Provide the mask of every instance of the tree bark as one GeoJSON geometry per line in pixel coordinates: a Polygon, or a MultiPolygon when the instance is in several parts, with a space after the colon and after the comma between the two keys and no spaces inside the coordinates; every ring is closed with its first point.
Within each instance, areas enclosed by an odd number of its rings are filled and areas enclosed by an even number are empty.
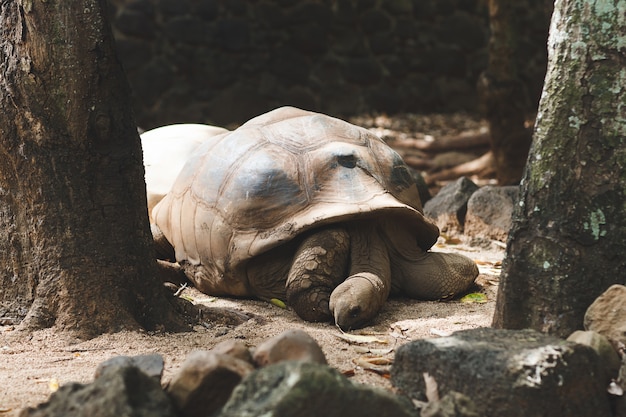
{"type": "Polygon", "coordinates": [[[65,0],[35,1],[0,0],[0,314],[24,318],[20,326],[27,330],[53,326],[87,337],[106,332],[139,327],[153,328],[178,324],[158,280],[147,215],[141,147],[130,107],[130,94],[124,74],[114,52],[111,32],[106,19],[107,8],[104,0],[65,0]]]}
{"type": "Polygon", "coordinates": [[[550,29],[548,69],[527,168],[522,182],[520,199],[509,238],[493,323],[495,327],[519,329],[528,327],[563,337],[582,327],[584,313],[593,300],[613,283],[626,284],[626,152],[626,0],[557,0],[550,29]]]}

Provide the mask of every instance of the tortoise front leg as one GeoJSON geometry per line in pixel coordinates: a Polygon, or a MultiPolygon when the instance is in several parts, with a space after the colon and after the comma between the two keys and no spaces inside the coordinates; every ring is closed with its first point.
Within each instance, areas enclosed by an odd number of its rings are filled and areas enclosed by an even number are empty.
{"type": "Polygon", "coordinates": [[[337,285],[344,280],[348,260],[350,239],[347,231],[342,228],[324,228],[306,237],[301,243],[295,254],[286,283],[286,294],[287,302],[302,319],[309,321],[330,321],[332,317],[329,307],[330,294],[337,285]]]}
{"type": "Polygon", "coordinates": [[[329,305],[335,319],[336,324],[343,330],[348,330],[364,326],[377,315],[384,304],[390,292],[391,286],[391,274],[389,257],[387,247],[380,233],[376,222],[361,221],[351,225],[349,230],[351,243],[350,255],[351,263],[350,273],[347,279],[335,288],[331,295],[329,305]]]}

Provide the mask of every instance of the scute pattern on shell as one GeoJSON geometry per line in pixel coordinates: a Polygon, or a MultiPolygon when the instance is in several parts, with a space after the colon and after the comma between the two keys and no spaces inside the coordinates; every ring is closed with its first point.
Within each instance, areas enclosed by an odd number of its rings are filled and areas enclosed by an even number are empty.
{"type": "Polygon", "coordinates": [[[245,279],[244,267],[248,260],[279,245],[287,243],[303,231],[325,224],[378,215],[402,215],[407,228],[415,229],[417,242],[426,251],[436,240],[439,232],[435,225],[424,218],[416,187],[408,170],[400,156],[375,135],[364,129],[332,117],[285,106],[253,119],[234,131],[203,143],[182,170],[171,191],[155,208],[152,214],[157,224],[175,248],[177,260],[197,265],[202,269],[195,281],[209,280],[209,283],[193,282],[204,292],[221,293],[219,281],[228,281],[228,294],[248,296],[248,284],[235,281],[245,279]]]}

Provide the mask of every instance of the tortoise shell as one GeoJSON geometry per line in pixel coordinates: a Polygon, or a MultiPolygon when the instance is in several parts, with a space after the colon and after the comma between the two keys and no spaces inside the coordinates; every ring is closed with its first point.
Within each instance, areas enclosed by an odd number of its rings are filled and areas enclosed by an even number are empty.
{"type": "Polygon", "coordinates": [[[417,189],[408,167],[397,153],[371,132],[339,119],[290,107],[283,107],[252,119],[230,133],[218,136],[201,144],[182,169],[170,192],[152,211],[154,221],[174,248],[177,261],[196,270],[190,278],[201,291],[211,294],[251,295],[245,271],[247,261],[280,245],[287,245],[304,232],[324,225],[377,216],[394,216],[408,229],[412,230],[418,245],[424,250],[429,249],[437,239],[439,232],[436,226],[424,217],[417,189]]]}

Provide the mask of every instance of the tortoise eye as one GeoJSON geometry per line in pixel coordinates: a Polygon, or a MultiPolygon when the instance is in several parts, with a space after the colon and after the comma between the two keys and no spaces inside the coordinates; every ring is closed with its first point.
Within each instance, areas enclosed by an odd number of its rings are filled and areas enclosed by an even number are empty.
{"type": "Polygon", "coordinates": [[[357,159],[355,155],[353,154],[349,154],[347,155],[338,155],[337,158],[338,163],[342,166],[348,168],[354,168],[356,165],[357,159]]]}
{"type": "Polygon", "coordinates": [[[352,318],[356,318],[360,315],[361,311],[361,308],[359,307],[353,307],[349,312],[350,317],[352,318]]]}

